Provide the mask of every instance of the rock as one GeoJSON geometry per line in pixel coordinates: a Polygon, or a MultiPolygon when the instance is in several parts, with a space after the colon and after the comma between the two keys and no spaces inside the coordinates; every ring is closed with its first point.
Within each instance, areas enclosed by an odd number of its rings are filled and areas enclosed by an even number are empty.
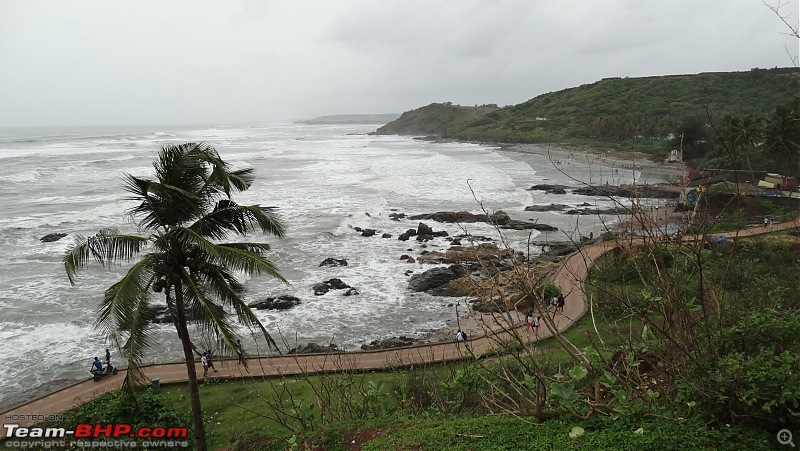
{"type": "Polygon", "coordinates": [[[559,191],[557,190],[564,191],[568,187],[564,185],[546,184],[538,184],[530,187],[528,190],[536,190],[548,192],[549,191],[559,191]]]}
{"type": "Polygon", "coordinates": [[[390,213],[388,217],[392,220],[398,221],[401,219],[407,218],[406,217],[405,213],[390,213]]]}
{"type": "Polygon", "coordinates": [[[451,240],[451,246],[461,246],[461,240],[460,238],[456,238],[451,240]]]}
{"type": "Polygon", "coordinates": [[[480,243],[479,245],[466,247],[452,246],[443,252],[439,251],[427,252],[418,258],[419,263],[431,263],[435,264],[440,263],[450,264],[466,262],[491,261],[494,265],[499,261],[513,256],[513,251],[509,249],[500,249],[495,243],[480,243]]]}
{"type": "Polygon", "coordinates": [[[344,283],[341,279],[336,278],[332,278],[327,281],[323,282],[328,285],[333,289],[342,289],[353,288],[348,285],[344,283]]]}
{"type": "Polygon", "coordinates": [[[362,233],[362,236],[365,237],[370,237],[375,235],[376,234],[376,230],[372,229],[364,229],[362,233]]]}
{"type": "Polygon", "coordinates": [[[344,293],[344,296],[359,295],[359,292],[355,289],[351,287],[344,293]]]}
{"type": "Polygon", "coordinates": [[[330,287],[325,283],[319,283],[312,286],[312,289],[315,295],[320,296],[318,295],[323,295],[329,291],[330,287]]]}
{"type": "Polygon", "coordinates": [[[409,257],[406,261],[408,263],[416,263],[416,261],[413,257],[409,257]]]}
{"type": "Polygon", "coordinates": [[[332,343],[326,346],[323,346],[313,342],[302,346],[299,346],[288,351],[288,354],[312,354],[331,353],[335,353],[339,352],[337,345],[332,343]]]}
{"type": "Polygon", "coordinates": [[[502,226],[503,229],[522,230],[529,230],[531,229],[541,231],[556,231],[559,229],[553,226],[536,222],[532,222],[516,220],[511,220],[502,226]]]}
{"type": "Polygon", "coordinates": [[[67,236],[69,234],[65,233],[52,233],[44,236],[40,238],[40,241],[45,242],[54,242],[59,240],[67,236]]]}
{"type": "Polygon", "coordinates": [[[562,188],[555,188],[557,189],[546,190],[545,193],[548,194],[557,194],[561,195],[562,194],[566,194],[566,190],[565,190],[562,188]]]}
{"type": "Polygon", "coordinates": [[[328,267],[333,267],[348,266],[348,262],[344,259],[326,258],[326,259],[322,261],[319,265],[319,267],[327,266],[328,267]]]}
{"type": "Polygon", "coordinates": [[[410,216],[408,219],[415,220],[431,220],[446,223],[464,223],[487,222],[495,222],[500,224],[509,219],[508,215],[502,211],[497,211],[494,215],[479,214],[475,214],[465,211],[452,212],[445,211],[439,212],[410,216]]]}
{"type": "Polygon", "coordinates": [[[625,215],[630,211],[624,207],[610,207],[608,208],[591,208],[575,209],[567,210],[564,214],[575,215],[625,215]]]}
{"type": "Polygon", "coordinates": [[[313,285],[312,288],[316,296],[323,295],[331,290],[350,289],[355,291],[345,295],[359,294],[353,287],[352,287],[343,282],[341,279],[336,278],[332,278],[324,282],[313,285]]]}
{"type": "Polygon", "coordinates": [[[552,204],[547,205],[539,205],[529,206],[525,207],[525,211],[539,212],[560,211],[565,210],[569,208],[569,206],[564,204],[552,204]]]}
{"type": "Polygon", "coordinates": [[[383,233],[381,237],[382,238],[392,238],[392,235],[388,233],[383,233]]]}
{"type": "Polygon", "coordinates": [[[416,234],[419,235],[433,235],[434,232],[433,232],[432,228],[425,224],[420,222],[417,229],[416,234]]]}
{"type": "Polygon", "coordinates": [[[280,310],[286,310],[295,306],[301,303],[300,299],[296,297],[288,295],[282,295],[275,298],[268,298],[262,301],[259,301],[248,304],[248,307],[255,309],[280,310]]]}
{"type": "Polygon", "coordinates": [[[657,185],[649,185],[645,186],[639,185],[633,186],[626,185],[622,186],[591,186],[581,187],[573,190],[573,194],[592,196],[613,197],[640,198],[674,199],[678,197],[678,193],[671,187],[664,187],[657,185]]]}
{"type": "Polygon", "coordinates": [[[361,233],[363,229],[360,227],[354,227],[353,229],[357,232],[361,233]]]}
{"type": "Polygon", "coordinates": [[[476,301],[472,303],[472,307],[473,311],[481,313],[502,313],[506,311],[505,307],[504,302],[494,299],[486,299],[488,300],[476,301]]]}
{"type": "Polygon", "coordinates": [[[411,236],[415,236],[418,234],[417,233],[416,229],[409,229],[398,237],[398,239],[402,241],[407,241],[411,236]]]}
{"type": "Polygon", "coordinates": [[[413,291],[421,292],[437,288],[451,281],[463,276],[466,272],[462,265],[453,265],[449,267],[443,267],[433,268],[420,274],[416,274],[409,279],[409,288],[413,291]]]}
{"type": "Polygon", "coordinates": [[[367,344],[361,346],[361,350],[375,350],[396,348],[409,346],[412,345],[418,341],[418,339],[402,336],[379,340],[375,340],[367,344]]]}

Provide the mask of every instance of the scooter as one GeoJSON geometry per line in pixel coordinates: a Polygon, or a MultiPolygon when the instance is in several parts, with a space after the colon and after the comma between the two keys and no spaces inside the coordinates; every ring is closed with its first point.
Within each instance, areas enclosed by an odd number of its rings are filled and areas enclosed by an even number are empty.
{"type": "Polygon", "coordinates": [[[93,376],[93,381],[97,382],[109,375],[116,375],[119,371],[109,363],[106,363],[101,371],[95,368],[93,368],[90,372],[93,376]]]}

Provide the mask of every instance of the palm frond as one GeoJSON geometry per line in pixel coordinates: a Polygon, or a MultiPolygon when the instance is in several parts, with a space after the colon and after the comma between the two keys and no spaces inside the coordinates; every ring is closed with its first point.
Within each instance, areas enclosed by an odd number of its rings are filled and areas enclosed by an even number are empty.
{"type": "Polygon", "coordinates": [[[155,268],[160,262],[158,256],[147,255],[131,267],[124,277],[105,291],[104,297],[99,306],[99,315],[96,323],[106,336],[112,338],[119,348],[123,350],[128,361],[129,367],[126,378],[126,385],[130,388],[143,381],[143,374],[140,368],[145,353],[149,346],[150,315],[149,302],[149,289],[155,277],[155,268]],[[123,335],[128,335],[124,344],[120,343],[123,339],[123,335]]]}
{"type": "Polygon", "coordinates": [[[267,274],[283,282],[287,282],[285,278],[280,274],[270,261],[269,261],[259,252],[254,252],[244,247],[235,244],[230,245],[226,244],[215,245],[223,264],[228,268],[248,274],[267,274]]]}
{"type": "Polygon", "coordinates": [[[181,274],[182,278],[183,294],[184,300],[188,305],[193,317],[195,324],[208,334],[220,337],[220,344],[226,353],[235,352],[238,337],[229,316],[225,312],[223,308],[212,301],[206,294],[195,278],[184,270],[181,274]]]}
{"type": "Polygon", "coordinates": [[[77,271],[86,267],[91,259],[104,266],[108,263],[119,261],[125,261],[130,259],[140,252],[149,240],[145,237],[125,234],[119,234],[115,229],[102,230],[94,236],[86,238],[78,236],[75,241],[67,250],[62,259],[70,284],[75,285],[75,276],[77,271]]]}
{"type": "Polygon", "coordinates": [[[204,236],[216,239],[224,239],[231,231],[243,236],[257,228],[264,232],[281,238],[285,232],[283,223],[273,207],[262,207],[257,205],[247,206],[240,205],[228,199],[223,199],[217,202],[212,211],[198,220],[189,227],[204,236]]]}
{"type": "Polygon", "coordinates": [[[150,229],[179,224],[200,216],[208,206],[209,201],[198,196],[185,186],[168,184],[140,178],[127,174],[124,189],[133,195],[126,198],[140,203],[126,212],[134,218],[143,217],[138,220],[141,226],[150,229]]]}

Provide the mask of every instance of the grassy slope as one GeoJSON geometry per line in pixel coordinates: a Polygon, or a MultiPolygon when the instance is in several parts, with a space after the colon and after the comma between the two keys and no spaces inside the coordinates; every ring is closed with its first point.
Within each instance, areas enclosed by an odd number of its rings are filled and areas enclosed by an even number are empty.
{"type": "Polygon", "coordinates": [[[378,129],[378,134],[437,135],[448,138],[503,142],[530,142],[596,140],[613,142],[639,135],[646,138],[665,136],[676,129],[683,119],[693,116],[706,117],[706,106],[713,116],[729,114],[766,114],[795,95],[800,89],[796,70],[792,68],[780,69],[756,69],[746,72],[709,73],[671,76],[604,79],[595,83],[541,95],[517,105],[500,108],[490,106],[466,107],[447,104],[432,104],[403,114],[401,118],[378,129]]]}

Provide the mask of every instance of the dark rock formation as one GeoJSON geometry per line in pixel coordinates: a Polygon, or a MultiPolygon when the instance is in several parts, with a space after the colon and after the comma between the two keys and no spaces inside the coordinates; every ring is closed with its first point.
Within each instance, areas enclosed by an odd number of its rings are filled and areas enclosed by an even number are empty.
{"type": "Polygon", "coordinates": [[[359,294],[352,287],[346,284],[340,279],[336,278],[333,278],[324,282],[313,285],[312,289],[313,289],[315,295],[322,295],[326,293],[331,290],[346,289],[352,289],[356,292],[351,294],[359,294]]]}
{"type": "Polygon", "coordinates": [[[406,241],[412,236],[416,236],[417,234],[417,230],[415,229],[408,229],[408,230],[399,236],[398,239],[402,241],[406,241]]]}
{"type": "Polygon", "coordinates": [[[367,344],[361,346],[361,350],[376,350],[403,347],[412,345],[420,340],[414,338],[402,336],[379,340],[375,340],[367,344]]]}
{"type": "Polygon", "coordinates": [[[388,233],[383,233],[381,237],[382,238],[392,238],[392,235],[388,233]]]}
{"type": "Polygon", "coordinates": [[[420,274],[416,274],[411,277],[409,281],[409,288],[413,291],[419,292],[426,291],[443,286],[449,282],[465,275],[466,272],[462,265],[452,265],[449,267],[441,267],[433,268],[420,274]]]}
{"type": "Polygon", "coordinates": [[[560,191],[556,194],[565,194],[568,187],[564,185],[548,184],[538,184],[530,187],[528,190],[535,190],[544,191],[548,193],[555,191],[560,191]]]}
{"type": "Polygon", "coordinates": [[[40,241],[45,242],[54,242],[59,240],[65,237],[69,234],[65,233],[51,233],[53,234],[48,234],[40,238],[40,241]]]}
{"type": "Polygon", "coordinates": [[[340,352],[336,344],[330,344],[326,346],[321,345],[312,342],[289,350],[287,354],[317,354],[336,353],[340,352]]]}
{"type": "Polygon", "coordinates": [[[625,215],[630,211],[623,207],[610,207],[608,208],[591,208],[575,209],[567,210],[564,214],[575,215],[625,215]]]}
{"type": "Polygon", "coordinates": [[[259,301],[248,304],[248,307],[255,309],[280,310],[286,310],[295,306],[301,303],[300,299],[296,297],[288,295],[282,295],[275,298],[267,298],[263,301],[259,301]]]}
{"type": "Polygon", "coordinates": [[[564,204],[552,204],[547,205],[537,205],[529,206],[525,207],[525,211],[538,212],[561,211],[565,210],[569,208],[569,206],[564,204]]]}
{"type": "Polygon", "coordinates": [[[348,266],[348,262],[344,259],[327,258],[319,264],[319,268],[324,266],[329,267],[333,267],[348,266]]]}
{"type": "Polygon", "coordinates": [[[364,229],[362,233],[362,236],[365,237],[370,237],[375,235],[376,234],[376,230],[372,229],[364,229]]]}
{"type": "Polygon", "coordinates": [[[577,194],[591,196],[616,197],[641,198],[674,199],[678,197],[678,193],[674,191],[674,188],[655,185],[649,185],[645,186],[639,185],[634,186],[626,185],[624,186],[597,186],[581,187],[573,190],[573,194],[577,194]]]}
{"type": "MultiPolygon", "coordinates": [[[[440,222],[456,222],[463,223],[484,222],[498,224],[502,229],[525,230],[554,231],[558,230],[557,228],[546,224],[511,219],[508,214],[501,210],[490,215],[482,214],[473,214],[465,211],[455,212],[439,212],[408,217],[413,220],[422,219],[434,220],[440,222]]],[[[430,239],[427,233],[421,239],[418,235],[417,241],[421,241],[426,239],[430,239]]],[[[441,235],[431,233],[430,236],[448,236],[442,232],[437,232],[441,235]]],[[[419,236],[424,234],[418,229],[419,236]]],[[[425,226],[427,231],[431,227],[425,226]]]]}

